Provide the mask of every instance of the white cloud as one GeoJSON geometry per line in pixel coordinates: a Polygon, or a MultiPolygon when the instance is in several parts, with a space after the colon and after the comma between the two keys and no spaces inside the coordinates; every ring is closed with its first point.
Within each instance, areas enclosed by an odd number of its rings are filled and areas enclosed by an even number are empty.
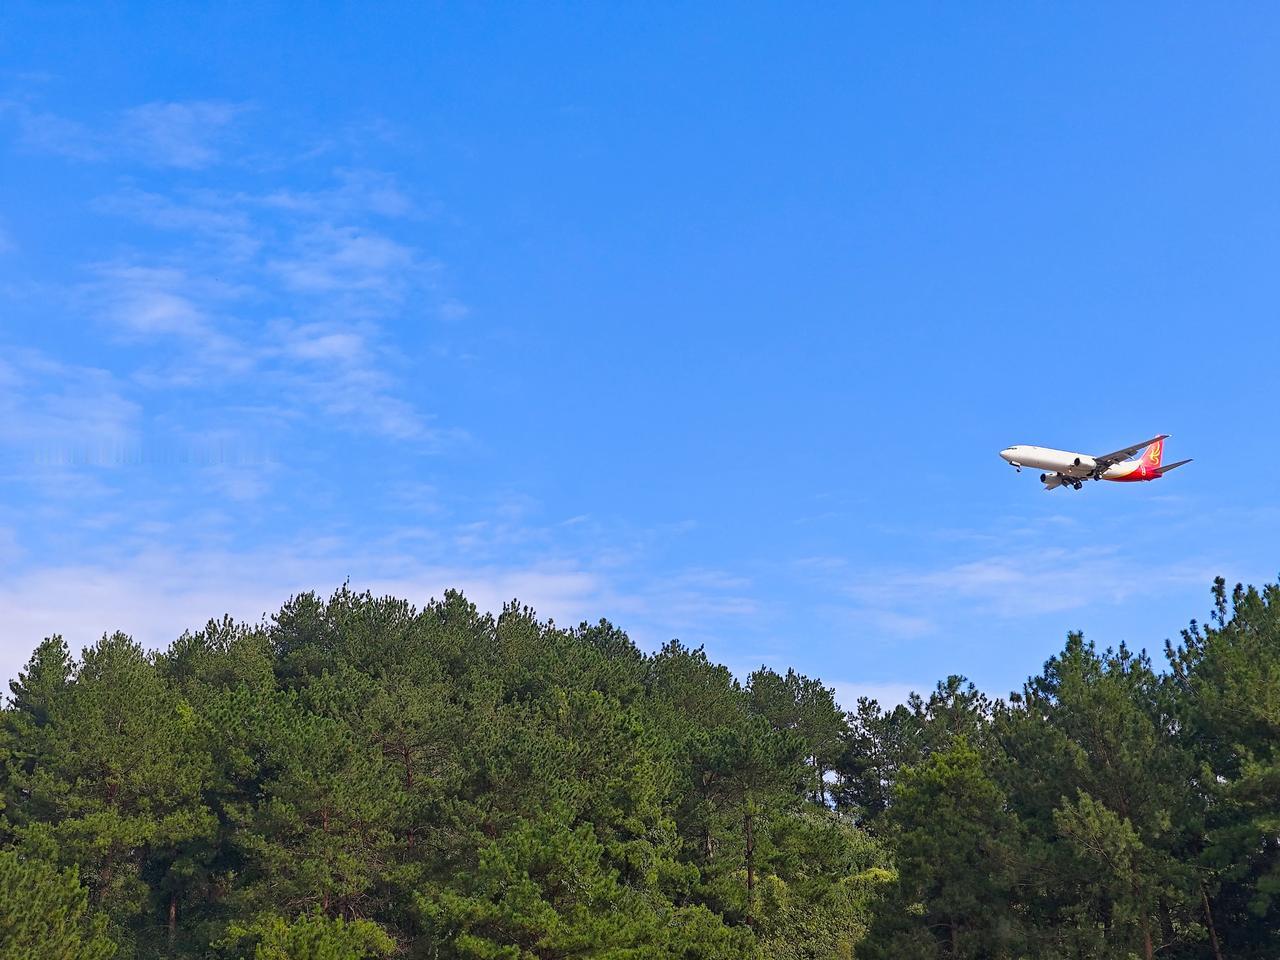
{"type": "Polygon", "coordinates": [[[1151,595],[1171,587],[1187,587],[1212,581],[1212,568],[1204,562],[1179,561],[1156,564],[1121,555],[1117,548],[1092,546],[1082,550],[1051,548],[1009,552],[926,571],[865,575],[850,587],[850,595],[876,609],[894,609],[911,613],[922,605],[943,605],[956,601],[968,602],[977,611],[1007,618],[1075,610],[1093,604],[1118,604],[1137,596],[1151,595]]]}
{"type": "Polygon", "coordinates": [[[471,313],[470,307],[458,300],[450,298],[442,302],[437,309],[438,316],[444,321],[450,323],[457,323],[469,317],[471,313]]]}
{"type": "Polygon", "coordinates": [[[205,168],[219,160],[222,143],[235,119],[247,110],[244,105],[220,101],[188,101],[184,102],[153,102],[128,109],[99,128],[48,112],[35,110],[24,104],[7,104],[8,110],[17,116],[20,141],[26,148],[81,161],[131,160],[148,166],[169,167],[193,170],[205,168]]]}
{"type": "Polygon", "coordinates": [[[214,235],[223,246],[229,241],[250,248],[243,251],[238,249],[234,252],[242,256],[256,249],[259,243],[251,237],[253,226],[250,216],[223,195],[206,191],[187,192],[182,200],[133,187],[98,199],[92,205],[97,211],[127,218],[157,229],[201,235],[214,235]]]}
{"type": "Polygon", "coordinates": [[[19,142],[28,149],[82,161],[96,161],[104,159],[107,153],[107,146],[102,136],[81,123],[49,113],[32,111],[22,106],[11,106],[17,115],[19,128],[19,142]]]}
{"type": "Polygon", "coordinates": [[[86,299],[118,335],[128,340],[145,341],[155,339],[186,342],[188,349],[181,355],[170,354],[167,374],[148,370],[144,376],[152,385],[189,386],[198,384],[213,369],[221,373],[246,374],[255,366],[255,349],[224,331],[220,314],[247,292],[229,283],[192,272],[182,266],[123,262],[98,264],[94,269],[96,280],[88,286],[86,299]]]}
{"type": "Polygon", "coordinates": [[[872,608],[858,612],[857,618],[869,626],[877,633],[903,639],[912,639],[927,635],[935,631],[937,627],[933,619],[926,616],[908,614],[893,610],[872,608]]]}
{"type": "Polygon", "coordinates": [[[335,362],[350,365],[365,363],[368,359],[368,350],[365,337],[357,331],[332,325],[318,324],[306,324],[296,325],[282,324],[280,328],[283,353],[295,359],[306,361],[335,362]]]}
{"type": "Polygon", "coordinates": [[[933,689],[933,685],[907,682],[871,682],[831,681],[827,684],[835,689],[836,701],[847,711],[855,710],[859,699],[863,697],[877,701],[882,708],[888,708],[905,703],[912,692],[917,692],[926,696],[933,689]]]}
{"type": "Polygon", "coordinates": [[[89,455],[93,451],[122,448],[136,440],[140,408],[124,396],[121,383],[107,370],[57,362],[33,350],[12,350],[6,359],[0,359],[0,442],[38,452],[41,458],[55,462],[89,455]]]}
{"type": "MultiPolygon", "coordinates": [[[[181,203],[135,189],[106,198],[99,206],[165,229],[183,231],[209,240],[208,247],[170,251],[165,262],[123,261],[96,266],[97,281],[90,289],[94,302],[115,330],[133,339],[162,338],[186,341],[187,349],[159,366],[140,370],[139,381],[153,388],[198,387],[205,381],[219,382],[228,374],[274,386],[273,395],[300,412],[325,416],[339,429],[371,431],[393,440],[417,441],[436,448],[466,439],[463,431],[439,428],[402,395],[389,366],[378,318],[393,309],[406,292],[424,281],[432,269],[413,248],[359,227],[285,220],[274,214],[268,223],[257,198],[193,192],[181,203]],[[307,323],[287,319],[253,320],[269,304],[282,314],[307,316],[307,323]]],[[[396,207],[386,196],[379,202],[396,207]]]]}
{"type": "Polygon", "coordinates": [[[21,559],[24,553],[15,533],[12,529],[0,526],[0,565],[10,567],[21,559]]]}
{"type": "Polygon", "coordinates": [[[399,301],[415,279],[421,279],[432,265],[422,263],[411,249],[385,236],[356,227],[322,224],[301,235],[289,255],[271,260],[266,266],[277,275],[288,289],[305,294],[357,294],[390,301],[399,301]]]}
{"type": "Polygon", "coordinates": [[[461,432],[433,429],[426,418],[411,404],[396,395],[396,383],[383,368],[380,355],[370,342],[378,333],[377,328],[367,323],[359,325],[337,322],[298,324],[283,322],[273,325],[270,343],[262,349],[263,356],[285,361],[278,373],[289,385],[292,397],[331,418],[337,425],[369,429],[396,440],[421,440],[437,446],[462,438],[461,432]]]}
{"type": "Polygon", "coordinates": [[[151,388],[195,388],[222,383],[227,375],[252,380],[252,386],[270,386],[275,406],[327,416],[337,429],[370,430],[395,440],[421,440],[436,446],[463,438],[461,431],[434,429],[412,403],[398,396],[396,380],[385,370],[383,352],[373,344],[380,336],[379,326],[368,320],[297,323],[287,321],[253,324],[235,316],[242,305],[270,294],[261,288],[253,290],[250,277],[233,283],[194,273],[182,266],[114,263],[96,267],[97,280],[87,289],[88,297],[116,333],[128,341],[165,341],[170,349],[161,365],[142,368],[134,379],[151,388]],[[226,332],[229,327],[240,328],[237,336],[226,332]]]}
{"type": "Polygon", "coordinates": [[[218,142],[229,125],[245,110],[245,106],[219,101],[190,101],[186,102],[152,102],[126,111],[115,135],[123,147],[132,155],[150,164],[191,169],[206,167],[219,159],[218,142]]]}
{"type": "MultiPolygon", "coordinates": [[[[74,646],[92,642],[104,632],[121,628],[149,646],[164,646],[185,630],[225,613],[255,621],[265,612],[275,610],[291,595],[304,590],[329,591],[349,579],[354,588],[403,597],[418,605],[450,588],[462,589],[480,608],[496,612],[514,598],[564,626],[606,617],[628,630],[641,646],[653,649],[674,636],[694,644],[712,641],[713,657],[725,638],[756,627],[759,609],[745,580],[708,569],[648,573],[640,556],[601,562],[598,541],[616,539],[600,532],[569,553],[529,516],[506,517],[500,504],[481,508],[495,520],[458,523],[430,485],[396,485],[387,491],[402,502],[417,504],[424,522],[393,530],[361,529],[358,539],[338,534],[250,548],[229,547],[226,515],[167,517],[150,509],[137,512],[151,519],[148,527],[129,514],[105,518],[111,543],[64,561],[31,553],[0,582],[0,673],[16,670],[42,636],[61,631],[74,646]]],[[[272,464],[215,464],[201,474],[208,483],[245,484],[243,491],[223,491],[221,496],[257,497],[258,474],[275,470],[272,464]]]]}
{"type": "Polygon", "coordinates": [[[253,622],[274,611],[290,596],[306,590],[329,591],[349,578],[353,589],[403,597],[420,606],[449,588],[460,588],[479,608],[496,612],[512,598],[534,607],[540,616],[568,624],[595,617],[602,584],[597,576],[580,569],[550,565],[511,569],[417,565],[375,556],[354,557],[321,540],[287,549],[247,553],[176,552],[157,548],[120,561],[49,566],[7,577],[0,586],[0,676],[13,677],[42,637],[60,632],[75,649],[96,641],[103,633],[121,629],[152,649],[164,647],[188,628],[198,628],[210,618],[226,615],[253,622]]]}
{"type": "Polygon", "coordinates": [[[412,199],[402,191],[394,177],[384,172],[364,169],[340,168],[334,172],[339,184],[331,189],[305,191],[289,189],[274,190],[256,199],[261,205],[297,214],[303,214],[326,220],[374,215],[387,218],[399,218],[416,215],[418,208],[412,199]]]}
{"type": "Polygon", "coordinates": [[[99,269],[103,282],[98,289],[107,294],[109,316],[122,330],[143,335],[168,334],[204,339],[210,335],[209,323],[204,313],[184,290],[190,280],[179,270],[118,265],[99,269]]]}
{"type": "MultiPolygon", "coordinates": [[[[225,190],[187,189],[170,196],[132,187],[98,200],[97,209],[190,237],[190,244],[171,243],[163,259],[122,259],[95,267],[98,280],[90,289],[94,305],[117,332],[135,340],[155,339],[179,350],[137,372],[133,379],[154,389],[193,388],[233,375],[253,387],[271,388],[274,407],[286,407],[311,419],[318,414],[338,429],[375,433],[394,441],[412,441],[434,450],[468,441],[464,430],[439,426],[410,400],[391,370],[396,362],[382,328],[387,317],[398,315],[411,292],[430,294],[440,267],[414,247],[364,224],[369,217],[404,218],[418,212],[391,176],[375,171],[337,168],[330,188],[245,193],[225,190]]],[[[196,116],[198,111],[135,110],[135,122],[196,116]]],[[[428,303],[423,312],[460,316],[466,308],[447,298],[437,310],[428,303]]],[[[221,111],[216,117],[231,118],[235,111],[221,111]]]]}

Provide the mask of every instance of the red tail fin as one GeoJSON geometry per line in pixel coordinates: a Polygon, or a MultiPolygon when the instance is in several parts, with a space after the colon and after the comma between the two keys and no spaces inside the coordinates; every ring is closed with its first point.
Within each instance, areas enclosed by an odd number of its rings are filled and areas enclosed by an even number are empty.
{"type": "Polygon", "coordinates": [[[1161,466],[1163,453],[1163,438],[1149,445],[1144,452],[1142,456],[1142,461],[1148,470],[1159,470],[1161,466]]]}

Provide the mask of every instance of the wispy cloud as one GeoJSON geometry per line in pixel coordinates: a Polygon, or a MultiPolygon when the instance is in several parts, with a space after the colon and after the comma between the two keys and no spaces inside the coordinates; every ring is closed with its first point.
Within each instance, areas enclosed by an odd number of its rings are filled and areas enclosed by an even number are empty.
{"type": "Polygon", "coordinates": [[[0,350],[0,443],[8,450],[40,443],[68,451],[114,444],[134,458],[125,472],[81,471],[102,483],[103,498],[50,501],[29,458],[9,462],[33,490],[23,505],[55,514],[52,528],[19,519],[0,544],[7,575],[0,587],[0,672],[11,674],[43,634],[62,630],[78,645],[119,627],[156,646],[223,612],[254,620],[300,589],[330,589],[343,581],[421,601],[455,585],[490,610],[516,597],[561,622],[628,614],[646,636],[665,639],[686,623],[750,617],[749,585],[716,571],[693,570],[658,579],[622,551],[602,547],[589,523],[566,528],[579,542],[567,546],[539,516],[540,507],[517,490],[461,492],[409,481],[416,456],[467,442],[463,430],[436,422],[417,374],[435,355],[402,356],[394,334],[410,312],[425,323],[469,317],[468,307],[444,288],[442,268],[419,237],[430,207],[388,174],[314,156],[294,166],[248,162],[236,145],[246,108],[221,102],[149,103],[88,124],[25,104],[0,106],[24,148],[100,165],[117,176],[107,194],[86,202],[91,212],[118,219],[112,244],[90,253],[56,296],[72,351],[102,357],[102,368],[60,362],[40,353],[0,350]],[[334,457],[330,431],[345,431],[397,454],[386,462],[409,467],[385,481],[407,506],[399,513],[383,502],[361,507],[358,535],[344,509],[324,510],[348,489],[303,460],[334,457]],[[301,517],[320,534],[304,543],[279,532],[301,517]]]}
{"type": "Polygon", "coordinates": [[[581,561],[532,556],[499,562],[458,556],[450,562],[418,558],[394,537],[357,545],[334,536],[241,551],[162,546],[170,534],[162,529],[130,551],[99,552],[74,562],[44,564],[11,574],[0,585],[0,677],[12,676],[42,637],[59,631],[75,646],[90,643],[104,633],[120,628],[151,647],[165,646],[184,630],[226,613],[251,622],[276,609],[291,595],[304,590],[329,590],[349,579],[353,588],[406,598],[419,605],[451,588],[460,589],[481,608],[495,612],[512,599],[532,606],[541,616],[565,625],[611,616],[651,648],[676,635],[700,643],[699,631],[725,619],[745,622],[756,608],[732,591],[743,586],[732,578],[704,570],[677,573],[672,579],[647,579],[637,570],[601,570],[581,561]]]}
{"type": "Polygon", "coordinates": [[[353,588],[407,598],[420,605],[450,588],[462,589],[482,609],[498,611],[505,602],[518,598],[559,623],[573,623],[598,616],[599,578],[586,570],[548,565],[506,568],[429,565],[365,554],[353,554],[331,542],[315,541],[275,549],[250,552],[148,550],[109,562],[56,564],[6,578],[0,589],[0,677],[13,676],[42,637],[59,631],[76,647],[92,642],[104,633],[120,628],[151,647],[165,646],[185,630],[226,613],[252,623],[279,607],[290,595],[307,590],[329,591],[349,578],[353,588]]]}
{"type": "Polygon", "coordinates": [[[9,568],[23,556],[23,551],[18,542],[17,536],[13,530],[7,527],[0,527],[0,563],[9,568]]]}
{"type": "Polygon", "coordinates": [[[936,631],[938,627],[936,620],[932,617],[915,613],[906,613],[891,609],[872,607],[857,611],[852,619],[861,627],[869,630],[875,635],[884,635],[896,638],[909,639],[925,636],[936,631]]]}
{"type": "Polygon", "coordinates": [[[298,236],[288,256],[270,260],[265,266],[280,278],[286,288],[303,294],[336,294],[372,297],[388,302],[399,302],[415,278],[420,280],[433,268],[433,264],[421,260],[410,248],[387,237],[358,227],[323,223],[298,236]]]}
{"type": "Polygon", "coordinates": [[[97,161],[107,158],[107,147],[103,137],[83,123],[50,113],[32,110],[21,104],[7,104],[7,111],[16,116],[19,130],[19,143],[27,149],[82,161],[97,161]]]}
{"type": "Polygon", "coordinates": [[[330,188],[309,190],[283,187],[253,198],[261,206],[332,221],[339,219],[372,215],[387,218],[403,218],[421,214],[420,205],[404,192],[394,177],[382,171],[354,168],[338,168],[333,172],[337,183],[330,188]]]}
{"type": "Polygon", "coordinates": [[[47,459],[66,459],[106,447],[120,448],[136,440],[140,406],[125,397],[122,384],[109,370],[63,363],[32,350],[12,349],[0,358],[0,442],[47,459]]]}
{"type": "Polygon", "coordinates": [[[923,603],[932,606],[962,601],[977,612],[1005,618],[1063,612],[1095,604],[1118,604],[1136,596],[1153,595],[1171,587],[1186,587],[1211,581],[1213,569],[1203,562],[1181,561],[1161,563],[1141,562],[1120,552],[1116,547],[1094,547],[1081,551],[1053,548],[1008,552],[922,571],[905,571],[859,577],[849,588],[849,595],[879,609],[913,610],[923,603]]]}
{"type": "Polygon", "coordinates": [[[174,196],[130,187],[95,200],[91,205],[95,211],[128,219],[155,229],[185,234],[195,239],[206,239],[214,243],[220,264],[223,260],[242,261],[254,255],[262,247],[261,228],[255,228],[250,212],[229,201],[220,194],[206,190],[184,191],[174,196]]]}
{"type": "Polygon", "coordinates": [[[0,348],[0,481],[7,492],[2,502],[24,506],[22,520],[29,520],[34,507],[62,512],[100,502],[114,492],[106,474],[136,450],[141,426],[141,407],[127,397],[126,386],[107,370],[56,361],[34,350],[0,348]]]}
{"type": "Polygon", "coordinates": [[[92,289],[101,314],[121,336],[185,341],[185,353],[140,371],[140,381],[151,387],[196,386],[211,375],[251,378],[254,384],[274,384],[277,400],[304,416],[323,415],[337,428],[372,432],[395,441],[418,441],[433,449],[465,439],[463,430],[439,426],[404,395],[394,374],[383,324],[398,317],[410,292],[430,298],[439,266],[412,245],[368,226],[368,218],[394,219],[415,215],[416,209],[391,177],[376,172],[340,168],[329,186],[250,193],[201,189],[168,194],[132,187],[96,201],[96,209],[184,237],[187,243],[170,243],[162,260],[138,255],[94,267],[97,279],[92,289]]]}
{"type": "Polygon", "coordinates": [[[233,121],[247,109],[244,105],[218,101],[191,101],[187,102],[153,102],[125,111],[114,137],[130,154],[148,163],[191,169],[201,169],[220,159],[219,145],[233,121]]]}
{"type": "Polygon", "coordinates": [[[287,356],[300,361],[337,363],[347,365],[359,365],[367,361],[368,346],[365,336],[357,330],[321,324],[291,324],[280,327],[281,352],[287,356]]]}
{"type": "Polygon", "coordinates": [[[906,703],[911,693],[916,692],[925,695],[932,689],[932,683],[924,684],[909,682],[874,682],[832,681],[828,684],[835,689],[836,701],[847,711],[855,710],[859,699],[864,698],[877,701],[882,708],[891,708],[897,705],[906,703]]]}
{"type": "Polygon", "coordinates": [[[234,349],[230,339],[218,333],[205,305],[214,302],[231,300],[238,294],[230,285],[200,276],[192,276],[183,268],[120,262],[97,265],[92,269],[97,278],[89,293],[102,305],[106,319],[120,331],[142,337],[158,336],[187,338],[196,341],[202,350],[224,351],[234,349]]]}
{"type": "Polygon", "coordinates": [[[219,101],[188,101],[184,102],[153,102],[125,110],[98,127],[21,103],[5,103],[5,111],[16,117],[20,144],[29,150],[51,154],[82,162],[127,161],[149,166],[196,170],[208,167],[221,160],[223,145],[235,120],[248,109],[245,105],[219,101]]]}
{"type": "Polygon", "coordinates": [[[442,268],[415,238],[428,209],[389,173],[345,163],[339,149],[305,159],[245,155],[241,141],[250,123],[248,105],[215,100],[155,101],[86,121],[41,108],[34,100],[0,101],[0,126],[16,132],[19,147],[120,171],[115,190],[86,201],[91,212],[125,221],[133,229],[113,231],[124,240],[77,267],[83,279],[42,293],[58,309],[74,312],[64,321],[103,358],[103,369],[58,365],[45,356],[0,351],[0,443],[25,452],[10,464],[30,480],[58,471],[56,482],[27,484],[36,500],[90,489],[137,501],[134,484],[113,491],[98,466],[130,457],[176,459],[182,469],[151,472],[148,508],[163,512],[199,491],[203,503],[233,512],[264,501],[291,474],[290,459],[207,457],[213,437],[231,447],[263,446],[296,453],[300,439],[324,448],[336,433],[397,446],[407,459],[468,444],[466,430],[436,421],[425,389],[406,382],[404,371],[443,361],[429,350],[408,358],[396,349],[394,330],[410,309],[426,320],[464,315],[466,307],[440,287],[442,268]],[[41,456],[55,465],[32,466],[41,456]]]}

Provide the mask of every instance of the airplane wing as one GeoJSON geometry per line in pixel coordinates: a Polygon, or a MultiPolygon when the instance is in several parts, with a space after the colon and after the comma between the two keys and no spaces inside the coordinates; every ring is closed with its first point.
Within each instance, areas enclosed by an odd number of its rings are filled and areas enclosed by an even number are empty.
{"type": "Polygon", "coordinates": [[[1192,462],[1192,459],[1189,459],[1162,466],[1159,471],[1161,475],[1187,463],[1192,462]]]}
{"type": "Polygon", "coordinates": [[[1103,469],[1111,465],[1127,459],[1147,446],[1160,440],[1166,439],[1169,435],[1161,435],[1114,452],[1094,458],[1098,468],[1103,469]]]}

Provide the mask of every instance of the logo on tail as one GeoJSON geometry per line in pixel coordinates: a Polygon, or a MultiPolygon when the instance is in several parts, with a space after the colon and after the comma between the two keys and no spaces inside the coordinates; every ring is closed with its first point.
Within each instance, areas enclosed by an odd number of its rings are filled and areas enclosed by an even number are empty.
{"type": "Polygon", "coordinates": [[[1153,469],[1158,469],[1162,463],[1163,439],[1154,442],[1148,448],[1145,457],[1148,466],[1153,469]]]}

